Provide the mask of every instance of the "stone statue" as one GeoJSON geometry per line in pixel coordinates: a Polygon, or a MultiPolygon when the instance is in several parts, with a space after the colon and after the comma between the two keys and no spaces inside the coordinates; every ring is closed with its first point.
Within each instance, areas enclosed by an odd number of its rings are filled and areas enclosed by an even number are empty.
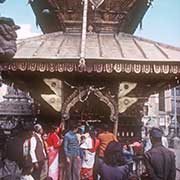
{"type": "Polygon", "coordinates": [[[2,17],[0,17],[0,59],[1,61],[5,61],[11,59],[15,54],[17,49],[16,46],[16,41],[17,35],[15,31],[20,28],[19,26],[15,25],[14,21],[10,18],[2,17]]]}

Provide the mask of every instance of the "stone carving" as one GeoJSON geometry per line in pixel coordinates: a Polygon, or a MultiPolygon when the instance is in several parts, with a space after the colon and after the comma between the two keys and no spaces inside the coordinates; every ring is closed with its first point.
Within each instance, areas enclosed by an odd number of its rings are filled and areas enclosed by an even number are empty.
{"type": "Polygon", "coordinates": [[[10,18],[0,17],[0,60],[2,61],[11,59],[15,54],[17,49],[16,46],[16,41],[17,35],[15,31],[20,28],[19,26],[15,25],[14,21],[10,18]]]}

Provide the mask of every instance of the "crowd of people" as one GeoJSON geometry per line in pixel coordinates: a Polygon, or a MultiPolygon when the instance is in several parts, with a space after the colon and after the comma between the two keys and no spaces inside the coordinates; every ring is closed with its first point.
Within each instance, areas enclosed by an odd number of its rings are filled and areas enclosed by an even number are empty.
{"type": "MultiPolygon", "coordinates": [[[[136,142],[130,144],[121,142],[113,133],[109,131],[109,126],[105,123],[99,131],[89,126],[83,126],[79,124],[71,124],[68,130],[65,130],[62,123],[58,126],[53,126],[49,132],[39,124],[35,124],[33,129],[29,129],[17,131],[15,136],[6,143],[4,159],[0,163],[0,179],[5,180],[84,180],[138,180],[140,177],[136,176],[134,167],[137,150],[142,148],[141,143],[136,142]]],[[[144,159],[146,170],[141,176],[141,180],[175,180],[176,173],[175,162],[175,154],[163,146],[161,142],[163,133],[161,129],[157,128],[152,128],[149,134],[152,146],[151,149],[144,153],[144,159]]]]}

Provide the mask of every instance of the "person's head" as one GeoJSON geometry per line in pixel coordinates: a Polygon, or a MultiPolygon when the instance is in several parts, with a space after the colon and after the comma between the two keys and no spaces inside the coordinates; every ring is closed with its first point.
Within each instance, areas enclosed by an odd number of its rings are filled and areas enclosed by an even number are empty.
{"type": "Polygon", "coordinates": [[[58,135],[60,131],[60,129],[58,125],[52,125],[52,131],[57,133],[58,135]]]}
{"type": "Polygon", "coordinates": [[[86,137],[82,135],[80,139],[81,140],[81,144],[82,143],[85,141],[86,137]]]}
{"type": "Polygon", "coordinates": [[[47,133],[43,133],[42,138],[44,141],[47,141],[48,137],[47,133]]]}
{"type": "Polygon", "coordinates": [[[92,139],[96,138],[97,135],[95,130],[93,129],[92,128],[89,132],[90,136],[92,139]]]}
{"type": "Polygon", "coordinates": [[[109,131],[109,127],[108,124],[103,124],[103,131],[109,131]]]}
{"type": "Polygon", "coordinates": [[[162,139],[163,132],[160,128],[154,127],[149,131],[151,132],[149,132],[151,143],[153,144],[157,143],[161,143],[161,139],[162,139]]]}
{"type": "Polygon", "coordinates": [[[85,133],[89,133],[90,129],[90,127],[89,126],[85,126],[85,133]]]}
{"type": "Polygon", "coordinates": [[[78,131],[78,127],[79,128],[78,124],[70,124],[69,129],[70,130],[74,132],[75,133],[79,132],[78,131]]]}
{"type": "Polygon", "coordinates": [[[37,133],[42,135],[43,133],[43,129],[41,125],[40,124],[36,124],[35,126],[34,124],[34,131],[37,133]]]}
{"type": "Polygon", "coordinates": [[[24,175],[30,175],[32,173],[33,169],[33,162],[32,164],[31,160],[27,160],[23,162],[23,166],[22,173],[24,175]]]}
{"type": "Polygon", "coordinates": [[[108,144],[108,145],[104,153],[104,160],[107,165],[114,166],[119,166],[124,165],[124,159],[122,150],[122,146],[120,142],[112,141],[108,144]]]}
{"type": "Polygon", "coordinates": [[[82,128],[78,128],[78,132],[79,134],[83,134],[83,132],[82,128]]]}
{"type": "Polygon", "coordinates": [[[123,145],[123,149],[128,150],[128,146],[129,145],[125,144],[123,145]]]}

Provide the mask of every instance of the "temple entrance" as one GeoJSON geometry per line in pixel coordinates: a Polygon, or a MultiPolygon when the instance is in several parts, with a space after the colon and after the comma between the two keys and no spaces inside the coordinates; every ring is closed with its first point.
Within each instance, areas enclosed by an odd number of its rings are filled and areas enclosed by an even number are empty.
{"type": "Polygon", "coordinates": [[[110,120],[110,113],[111,115],[110,108],[105,103],[100,101],[98,97],[97,97],[93,94],[91,94],[88,99],[84,102],[80,102],[80,101],[73,106],[70,111],[70,119],[69,123],[73,122],[78,123],[89,125],[95,127],[100,127],[102,123],[105,123],[111,125],[114,123],[110,120]]]}
{"type": "Polygon", "coordinates": [[[110,125],[109,126],[113,128],[114,122],[117,118],[117,105],[114,99],[110,96],[108,96],[105,92],[99,91],[101,90],[91,88],[91,91],[88,91],[89,88],[86,88],[80,92],[75,90],[64,102],[63,106],[62,107],[62,120],[65,120],[65,124],[67,128],[69,127],[70,123],[80,123],[85,125],[89,125],[97,128],[101,126],[101,124],[105,123],[110,125]]]}

